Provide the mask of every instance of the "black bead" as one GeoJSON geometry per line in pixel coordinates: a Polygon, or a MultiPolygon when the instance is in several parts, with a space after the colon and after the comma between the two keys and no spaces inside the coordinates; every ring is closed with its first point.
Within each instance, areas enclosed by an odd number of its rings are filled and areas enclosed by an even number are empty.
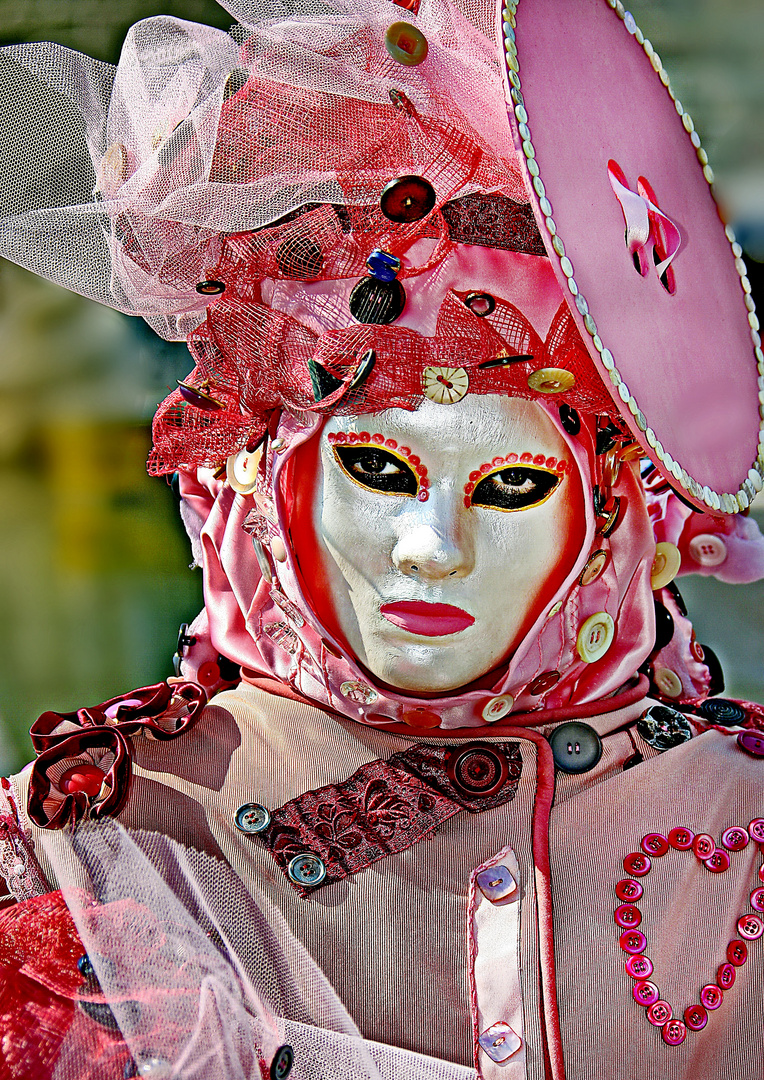
{"type": "Polygon", "coordinates": [[[354,287],[350,295],[349,304],[351,314],[359,323],[383,325],[389,324],[397,320],[403,311],[406,301],[405,291],[399,280],[382,281],[372,277],[368,277],[360,280],[354,287]]]}
{"type": "Polygon", "coordinates": [[[95,971],[91,961],[88,955],[84,954],[77,960],[77,966],[80,973],[85,979],[92,979],[96,978],[95,971]]]}
{"type": "Polygon", "coordinates": [[[574,436],[579,434],[581,427],[580,417],[577,411],[568,404],[564,403],[559,406],[559,411],[560,421],[563,428],[569,435],[574,436]]]}

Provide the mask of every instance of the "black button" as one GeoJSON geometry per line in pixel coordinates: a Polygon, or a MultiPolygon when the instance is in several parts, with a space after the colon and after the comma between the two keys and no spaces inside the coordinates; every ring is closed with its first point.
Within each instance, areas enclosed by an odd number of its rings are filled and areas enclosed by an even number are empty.
{"type": "Polygon", "coordinates": [[[656,749],[664,751],[679,745],[691,739],[692,731],[690,724],[682,713],[670,707],[661,705],[656,705],[647,709],[637,723],[637,732],[643,740],[656,749]]]}
{"type": "Polygon", "coordinates": [[[565,431],[571,436],[575,436],[579,434],[581,426],[580,416],[574,408],[564,402],[559,408],[560,422],[565,431]]]}
{"type": "Polygon", "coordinates": [[[293,1048],[288,1044],[282,1044],[277,1050],[271,1063],[270,1070],[270,1080],[285,1080],[291,1071],[294,1059],[294,1055],[293,1048]]]}
{"type": "Polygon", "coordinates": [[[688,613],[686,606],[679,590],[674,581],[671,581],[665,587],[671,594],[681,615],[686,617],[688,613]]]}
{"type": "Polygon", "coordinates": [[[552,732],[548,739],[551,746],[556,767],[566,773],[583,773],[591,770],[600,760],[602,753],[602,742],[597,732],[589,725],[579,722],[570,722],[562,724],[552,732]]]}
{"type": "Polygon", "coordinates": [[[709,696],[714,697],[723,693],[725,688],[725,680],[721,664],[718,658],[712,649],[704,643],[701,647],[703,651],[704,662],[709,671],[710,677],[709,696]]]}
{"type": "Polygon", "coordinates": [[[210,279],[198,283],[196,286],[196,291],[203,295],[221,295],[225,290],[225,284],[218,280],[210,279]]]}
{"type": "Polygon", "coordinates": [[[657,652],[663,649],[672,640],[674,633],[674,622],[670,612],[660,601],[656,600],[654,602],[655,609],[656,637],[653,651],[657,652]]]}
{"type": "Polygon", "coordinates": [[[509,768],[506,756],[494,747],[481,743],[471,743],[451,750],[446,763],[447,775],[459,793],[468,797],[493,795],[500,790],[508,778],[509,768]]]}
{"type": "Polygon", "coordinates": [[[401,314],[405,306],[406,298],[405,290],[398,280],[383,281],[373,277],[368,277],[360,280],[354,287],[349,298],[349,306],[351,314],[359,323],[382,325],[393,323],[401,314]]]}
{"type": "Polygon", "coordinates": [[[744,709],[736,702],[722,698],[709,698],[696,707],[697,713],[711,723],[723,726],[738,726],[745,723],[747,715],[744,709]]]}
{"type": "Polygon", "coordinates": [[[380,198],[380,208],[387,218],[398,223],[410,223],[423,219],[433,208],[436,201],[436,194],[432,185],[423,178],[415,175],[405,175],[390,182],[384,189],[380,198]]]}

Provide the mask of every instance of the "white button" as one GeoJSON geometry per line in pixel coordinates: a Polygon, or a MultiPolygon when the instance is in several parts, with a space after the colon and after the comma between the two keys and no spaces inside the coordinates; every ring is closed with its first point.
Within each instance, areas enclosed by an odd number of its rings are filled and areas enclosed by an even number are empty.
{"type": "Polygon", "coordinates": [[[489,723],[495,722],[501,719],[511,711],[515,701],[511,695],[502,695],[490,699],[485,706],[482,712],[482,718],[489,723]]]}
{"type": "Polygon", "coordinates": [[[577,638],[577,651],[582,660],[589,663],[599,660],[608,650],[615,636],[615,626],[612,618],[607,612],[598,612],[588,618],[581,626],[577,638]]]}
{"type": "Polygon", "coordinates": [[[480,890],[487,899],[494,903],[504,900],[517,893],[517,885],[513,876],[507,867],[501,864],[481,871],[476,875],[476,882],[480,890]]]}
{"type": "Polygon", "coordinates": [[[651,572],[651,589],[657,590],[666,586],[676,577],[681,565],[681,555],[676,545],[668,542],[661,542],[657,544],[651,572]]]}
{"type": "Polygon", "coordinates": [[[662,695],[672,698],[677,698],[682,695],[683,689],[682,682],[677,674],[669,668],[656,668],[653,679],[656,686],[662,695]]]}
{"type": "Polygon", "coordinates": [[[599,549],[593,553],[587,562],[579,578],[580,585],[585,587],[597,580],[602,573],[608,561],[608,553],[603,549],[599,549]]]}
{"type": "Polygon", "coordinates": [[[727,559],[727,549],[724,540],[717,535],[700,533],[691,539],[688,546],[690,556],[698,564],[705,567],[714,567],[722,564],[727,559]]]}
{"type": "Polygon", "coordinates": [[[278,535],[272,538],[270,543],[271,551],[275,559],[279,562],[285,562],[287,558],[287,552],[283,541],[278,535]]]}
{"type": "Polygon", "coordinates": [[[250,494],[255,487],[260,458],[260,449],[250,452],[246,448],[228,457],[226,464],[226,477],[229,484],[236,491],[243,494],[250,494]]]}
{"type": "Polygon", "coordinates": [[[432,401],[439,404],[452,404],[460,400],[466,395],[469,385],[469,377],[467,371],[463,368],[453,368],[437,366],[428,366],[423,369],[422,376],[422,386],[424,394],[432,401]]]}
{"type": "Polygon", "coordinates": [[[479,1044],[491,1060],[499,1064],[504,1064],[520,1047],[523,1042],[510,1026],[503,1021],[499,1021],[491,1026],[479,1036],[479,1044]]]}

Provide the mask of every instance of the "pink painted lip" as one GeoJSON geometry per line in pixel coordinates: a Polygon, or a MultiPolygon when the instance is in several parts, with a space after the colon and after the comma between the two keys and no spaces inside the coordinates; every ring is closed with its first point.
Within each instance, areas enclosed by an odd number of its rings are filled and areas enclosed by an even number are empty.
{"type": "Polygon", "coordinates": [[[380,609],[382,616],[394,625],[414,634],[425,636],[444,636],[460,632],[473,624],[476,619],[461,608],[446,604],[417,601],[400,601],[383,605],[380,609]]]}

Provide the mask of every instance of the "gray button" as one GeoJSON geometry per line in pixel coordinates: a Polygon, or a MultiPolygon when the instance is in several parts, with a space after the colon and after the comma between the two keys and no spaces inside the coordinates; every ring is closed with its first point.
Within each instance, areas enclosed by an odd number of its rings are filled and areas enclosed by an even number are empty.
{"type": "Polygon", "coordinates": [[[287,867],[287,875],[292,882],[303,887],[316,887],[326,878],[326,867],[322,860],[316,855],[310,852],[304,852],[291,859],[287,867]]]}
{"type": "Polygon", "coordinates": [[[677,710],[667,706],[656,705],[647,709],[637,723],[637,732],[644,741],[660,751],[664,751],[688,741],[692,736],[692,729],[683,714],[677,710]]]}
{"type": "Polygon", "coordinates": [[[236,827],[241,831],[247,834],[258,834],[264,832],[270,824],[271,816],[268,810],[259,803],[245,803],[237,809],[234,820],[236,827]]]}
{"type": "Polygon", "coordinates": [[[548,740],[551,746],[556,767],[566,773],[583,773],[592,769],[600,760],[602,753],[602,742],[596,731],[589,725],[579,722],[568,722],[561,725],[553,731],[548,740]]]}

